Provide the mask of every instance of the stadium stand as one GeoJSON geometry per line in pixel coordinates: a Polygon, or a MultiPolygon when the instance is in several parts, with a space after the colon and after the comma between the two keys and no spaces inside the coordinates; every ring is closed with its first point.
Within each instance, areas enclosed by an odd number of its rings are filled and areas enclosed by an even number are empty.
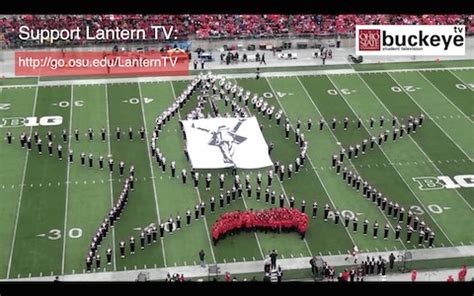
{"type": "MultiPolygon", "coordinates": [[[[143,15],[139,14],[123,15],[108,14],[106,15],[13,15],[0,18],[0,34],[3,34],[6,46],[11,48],[40,46],[35,42],[26,42],[19,39],[19,28],[25,24],[31,29],[39,29],[47,27],[51,29],[70,29],[79,27],[82,33],[87,26],[93,33],[100,28],[112,28],[118,26],[129,28],[145,29],[147,33],[147,41],[151,39],[153,31],[149,26],[156,24],[174,26],[174,36],[181,40],[192,39],[258,38],[279,37],[325,37],[333,36],[352,37],[357,24],[392,24],[401,25],[416,24],[423,25],[446,24],[466,24],[468,34],[474,34],[473,15],[322,15],[236,15],[219,14],[215,15],[143,15]]],[[[56,46],[60,45],[75,46],[103,43],[112,43],[118,40],[88,41],[82,38],[78,40],[72,40],[65,43],[43,44],[43,46],[56,46]]]]}

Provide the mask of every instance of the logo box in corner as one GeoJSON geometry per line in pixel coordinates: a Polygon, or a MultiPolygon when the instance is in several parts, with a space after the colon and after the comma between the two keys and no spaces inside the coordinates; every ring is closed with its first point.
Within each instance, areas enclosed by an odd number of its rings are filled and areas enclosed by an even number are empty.
{"type": "Polygon", "coordinates": [[[377,56],[465,56],[466,30],[465,25],[356,25],[356,55],[377,56]]]}

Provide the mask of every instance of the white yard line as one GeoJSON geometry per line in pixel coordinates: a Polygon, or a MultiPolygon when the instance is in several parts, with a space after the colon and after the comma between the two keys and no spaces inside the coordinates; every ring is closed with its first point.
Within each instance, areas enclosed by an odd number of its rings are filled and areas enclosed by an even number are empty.
{"type": "MultiPolygon", "coordinates": [[[[334,202],[331,197],[316,169],[308,154],[307,156],[308,160],[309,161],[311,165],[313,170],[318,178],[327,196],[328,196],[329,200],[334,210],[336,207],[334,202]]],[[[286,111],[280,101],[268,78],[266,78],[267,82],[271,89],[277,101],[282,109],[284,113],[286,118],[291,118],[287,115],[286,111]]],[[[350,233],[347,228],[344,227],[344,228],[348,235],[354,245],[357,245],[354,239],[350,233]]],[[[294,130],[294,126],[290,123],[291,128],[294,130]]]]}
{"type": "MultiPolygon", "coordinates": [[[[17,206],[17,210],[15,220],[15,224],[14,226],[12,242],[10,252],[7,270],[7,274],[6,278],[9,278],[10,274],[14,248],[15,244],[17,228],[18,228],[18,223],[21,204],[23,193],[25,179],[27,166],[29,155],[29,150],[26,149],[26,156],[23,171],[22,181],[21,184],[20,193],[17,206]]],[[[38,94],[39,90],[39,86],[36,86],[35,96],[34,101],[32,115],[34,116],[36,109],[38,94]]],[[[31,127],[29,132],[31,135],[33,127],[31,127]]]]}
{"type": "MultiPolygon", "coordinates": [[[[461,110],[457,107],[457,105],[452,102],[445,94],[428,79],[423,73],[419,72],[417,73],[424,78],[432,87],[433,88],[455,108],[462,116],[466,118],[472,123],[474,123],[474,121],[461,110]]],[[[391,78],[394,79],[394,77],[391,78]]]]}
{"type": "MultiPolygon", "coordinates": [[[[66,156],[67,167],[66,184],[66,188],[65,211],[64,219],[63,238],[62,259],[61,270],[61,274],[64,274],[65,264],[65,258],[67,235],[67,227],[68,207],[69,193],[70,165],[70,161],[66,156]]],[[[72,129],[73,107],[74,90],[74,86],[72,84],[71,87],[70,105],[69,106],[70,110],[69,129],[68,134],[71,135],[72,129]]],[[[68,142],[68,149],[66,153],[70,152],[72,139],[73,138],[69,137],[68,142]]]]}
{"type": "MultiPolygon", "coordinates": [[[[263,250],[261,246],[260,241],[256,232],[254,232],[254,235],[257,241],[258,246],[263,260],[264,258],[265,260],[265,256],[263,250]]],[[[248,210],[248,206],[247,205],[244,197],[242,197],[243,202],[246,209],[248,210]]],[[[252,114],[251,113],[250,109],[246,106],[245,107],[247,110],[248,114],[252,114]]],[[[310,251],[308,246],[306,240],[305,241],[306,245],[308,248],[310,255],[311,253],[311,251],[310,251]]],[[[235,78],[233,79],[235,84],[238,85],[238,84],[235,78]]],[[[286,196],[286,193],[285,194],[286,196]]]]}
{"type": "MultiPolygon", "coordinates": [[[[209,229],[206,218],[205,216],[202,220],[203,220],[210,248],[210,249],[214,264],[216,264],[217,263],[214,252],[210,234],[209,231],[209,229]]],[[[172,81],[170,81],[171,87],[173,94],[173,100],[176,100],[176,95],[174,87],[172,81]]],[[[199,202],[201,203],[202,201],[199,190],[197,187],[196,190],[199,202]]],[[[181,121],[181,113],[179,107],[178,109],[178,116],[181,121]]]]}
{"type": "MultiPolygon", "coordinates": [[[[107,134],[108,154],[111,155],[112,153],[110,139],[110,119],[109,114],[108,93],[108,85],[104,84],[105,88],[105,92],[106,112],[107,130],[107,134]]],[[[113,266],[115,272],[117,270],[116,265],[116,257],[117,259],[116,252],[116,243],[115,232],[115,228],[116,227],[112,228],[112,236],[113,244],[112,248],[113,254],[113,266]]],[[[111,208],[114,204],[113,199],[113,185],[111,177],[109,180],[110,196],[111,208]]]]}
{"type": "MultiPolygon", "coordinates": [[[[418,201],[425,211],[446,237],[449,242],[454,246],[454,245],[447,235],[441,227],[430,213],[430,211],[426,208],[424,204],[412,189],[395,166],[392,166],[399,176],[401,180],[402,180],[413,195],[418,201]]],[[[352,107],[347,101],[342,93],[341,92],[341,96],[352,111],[355,114],[357,114],[352,107]]],[[[380,151],[384,154],[385,158],[390,161],[390,159],[382,148],[383,147],[379,146],[380,151]]],[[[373,90],[369,87],[369,89],[378,100],[380,101],[380,100],[373,90]]],[[[369,130],[367,128],[363,122],[362,125],[368,134],[370,134],[369,130]]],[[[340,92],[339,88],[335,85],[329,77],[328,78],[336,89],[340,92]]],[[[364,82],[366,81],[361,78],[364,82]]],[[[391,114],[390,111],[386,110],[391,114]]],[[[399,241],[403,244],[401,240],[399,241]]],[[[367,87],[369,86],[366,83],[367,87]]],[[[398,83],[397,84],[401,87],[398,83]]]]}
{"type": "Polygon", "coordinates": [[[448,69],[448,71],[460,81],[464,84],[472,91],[474,91],[474,87],[473,89],[472,84],[467,83],[456,74],[452,71],[456,69],[448,69]]]}
{"type": "MultiPolygon", "coordinates": [[[[440,169],[439,169],[435,163],[425,152],[413,138],[411,134],[408,135],[411,140],[417,147],[428,160],[438,173],[443,174],[440,169]]],[[[366,86],[371,92],[374,96],[389,114],[393,115],[391,112],[375,93],[369,86],[363,78],[359,76],[359,78],[366,86]]],[[[456,188],[455,191],[459,197],[463,200],[470,209],[473,210],[473,208],[464,198],[459,192],[456,188]]],[[[401,87],[397,80],[391,75],[389,74],[390,77],[401,87]]],[[[402,88],[404,92],[408,95],[408,91],[407,93],[406,90],[402,88]]],[[[347,104],[349,104],[348,101],[347,104]]]]}
{"type": "MultiPolygon", "coordinates": [[[[151,156],[148,149],[149,140],[147,124],[145,112],[144,108],[142,91],[140,82],[138,82],[138,87],[139,91],[140,101],[141,108],[143,121],[145,132],[145,134],[147,145],[145,145],[145,153],[146,153],[148,157],[150,170],[152,178],[153,191],[156,211],[158,222],[159,223],[161,223],[161,220],[157,195],[153,165],[151,160],[151,156]]],[[[164,266],[167,267],[165,251],[164,244],[164,240],[161,240],[162,253],[164,262],[164,266]]]]}
{"type": "MultiPolygon", "coordinates": [[[[260,241],[258,237],[256,232],[253,232],[260,252],[262,259],[265,259],[265,256],[263,250],[261,246],[260,241]]],[[[242,197],[242,200],[246,209],[247,210],[248,210],[248,206],[247,205],[244,197],[242,197]]]]}
{"type": "MultiPolygon", "coordinates": [[[[297,79],[307,96],[309,101],[310,101],[315,108],[321,117],[322,116],[323,116],[316,105],[312,99],[312,97],[307,90],[298,77],[297,79]]],[[[376,207],[382,215],[392,230],[392,231],[396,232],[392,225],[388,218],[382,210],[378,207],[376,207]]],[[[332,130],[328,128],[333,136],[336,142],[339,142],[335,134],[332,130]]],[[[350,159],[349,161],[357,174],[360,175],[356,168],[356,167],[352,162],[350,159]]],[[[407,249],[405,245],[401,239],[400,242],[405,249],[407,249]]],[[[331,80],[330,80],[333,85],[334,85],[331,80]]],[[[356,113],[354,112],[354,114],[358,114],[356,113]]]]}
{"type": "MultiPolygon", "coordinates": [[[[444,134],[452,141],[471,162],[474,160],[460,147],[438,123],[434,120],[433,121],[444,134]]],[[[419,105],[413,97],[407,92],[404,89],[393,76],[389,73],[388,74],[397,84],[410,99],[427,115],[429,116],[429,113],[424,110],[421,105],[419,105]]]]}

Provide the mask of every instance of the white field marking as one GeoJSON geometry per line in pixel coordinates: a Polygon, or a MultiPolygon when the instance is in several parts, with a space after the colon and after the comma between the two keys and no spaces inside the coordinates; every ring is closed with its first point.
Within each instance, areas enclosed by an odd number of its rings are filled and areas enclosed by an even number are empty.
{"type": "MultiPolygon", "coordinates": [[[[281,254],[282,259],[286,258],[284,256],[284,254],[281,254]]],[[[253,257],[253,258],[255,262],[255,257],[253,257]]]]}
{"type": "Polygon", "coordinates": [[[332,255],[330,251],[329,250],[328,253],[331,257],[332,255]]]}
{"type": "MultiPolygon", "coordinates": [[[[260,252],[262,259],[266,259],[265,258],[260,242],[260,241],[256,233],[257,232],[253,232],[260,252]]],[[[248,209],[248,208],[247,204],[244,197],[243,199],[242,197],[242,200],[246,209],[247,211],[248,209]]]]}
{"type": "MultiPolygon", "coordinates": [[[[189,75],[185,77],[142,77],[120,78],[107,78],[90,80],[90,79],[63,81],[65,80],[40,81],[36,84],[14,85],[8,85],[0,86],[0,89],[9,88],[30,88],[40,86],[61,86],[74,84],[75,85],[97,85],[106,84],[127,83],[140,82],[145,83],[150,82],[179,81],[186,81],[194,79],[198,75],[189,75]]],[[[403,69],[380,70],[356,71],[352,69],[318,70],[296,71],[287,71],[263,73],[262,72],[261,77],[278,77],[283,76],[287,77],[300,76],[319,76],[329,74],[345,74],[368,73],[387,73],[424,71],[439,70],[443,71],[456,70],[473,70],[474,67],[448,67],[446,68],[439,68],[423,69],[419,68],[403,69]]],[[[227,78],[255,78],[255,73],[237,73],[235,74],[224,74],[227,78]]],[[[218,77],[222,77],[223,75],[217,75],[218,77]]]]}
{"type": "MultiPolygon", "coordinates": [[[[394,170],[396,171],[400,178],[405,184],[410,191],[415,197],[421,205],[425,211],[446,237],[453,247],[454,245],[452,242],[431,214],[415,193],[402,176],[396,167],[394,166],[394,170]]],[[[375,97],[389,113],[390,114],[391,114],[387,107],[383,104],[379,98],[375,93],[361,77],[359,76],[360,80],[366,85],[375,97]]],[[[351,109],[354,113],[355,113],[352,107],[345,99],[343,95],[342,94],[342,98],[346,101],[346,103],[351,109]]],[[[379,147],[381,152],[382,152],[387,159],[389,159],[384,150],[380,147],[379,147]]],[[[398,86],[402,88],[398,82],[394,80],[394,78],[389,74],[392,78],[398,85],[398,86]]],[[[364,124],[364,127],[367,131],[368,133],[368,131],[364,124]]],[[[403,244],[404,246],[403,241],[399,241],[403,244]]],[[[334,83],[333,84],[335,87],[334,83]]]]}
{"type": "MultiPolygon", "coordinates": [[[[284,188],[280,179],[278,178],[277,178],[281,188],[285,196],[285,200],[286,200],[289,206],[290,203],[287,194],[284,188]]],[[[270,87],[275,97],[278,101],[279,102],[278,98],[278,94],[275,92],[268,79],[266,79],[268,84],[270,87]]],[[[263,259],[265,258],[263,252],[261,248],[260,243],[256,234],[255,232],[255,236],[260,249],[261,254],[263,259]]],[[[303,240],[308,251],[312,258],[313,255],[305,238],[304,240],[303,240]]],[[[245,202],[245,199],[243,199],[245,207],[246,207],[247,210],[247,206],[245,202]]],[[[249,108],[246,109],[251,113],[249,108]]]]}
{"type": "Polygon", "coordinates": [[[323,256],[321,251],[320,253],[319,251],[320,256],[322,257],[323,256]]]}
{"type": "Polygon", "coordinates": [[[294,255],[292,254],[289,255],[291,256],[289,257],[294,258],[294,255]]]}
{"type": "Polygon", "coordinates": [[[471,89],[469,90],[474,91],[473,86],[472,88],[471,84],[467,83],[464,81],[456,74],[452,71],[454,69],[449,69],[448,71],[459,80],[469,88],[467,89],[471,89]]]}
{"type": "MultiPolygon", "coordinates": [[[[110,135],[110,119],[109,114],[108,93],[108,85],[104,83],[105,89],[105,93],[106,111],[107,133],[109,135],[110,135]]],[[[112,238],[113,244],[112,248],[113,254],[113,266],[115,272],[117,270],[116,265],[116,247],[115,228],[116,227],[112,228],[112,238]]],[[[110,196],[110,201],[112,207],[113,205],[113,184],[111,179],[109,182],[110,196]]],[[[110,139],[108,135],[107,139],[108,149],[108,155],[112,155],[110,139]]],[[[104,180],[102,180],[102,183],[104,183],[104,180]]]]}
{"type": "MultiPolygon", "coordinates": [[[[214,263],[215,264],[216,264],[215,253],[214,255],[213,246],[211,240],[208,226],[207,221],[207,220],[204,216],[204,219],[202,219],[204,223],[205,229],[207,234],[208,242],[210,247],[211,253],[214,263]]],[[[173,95],[174,100],[176,99],[176,95],[174,87],[172,81],[170,81],[171,88],[173,95]]],[[[196,190],[199,202],[201,203],[202,202],[199,190],[197,187],[196,190]]],[[[178,118],[181,119],[181,113],[179,107],[178,110],[178,118]]],[[[163,176],[160,176],[160,180],[162,177],[163,176]]]]}
{"type": "MultiPolygon", "coordinates": [[[[458,112],[466,118],[472,123],[474,123],[474,121],[457,107],[441,90],[437,87],[424,75],[420,72],[418,72],[420,76],[422,76],[428,83],[452,105],[458,112]]],[[[461,79],[457,78],[462,82],[464,83],[461,79]]],[[[450,72],[452,73],[451,70],[450,72]]],[[[452,114],[451,117],[452,119],[452,114]]]]}
{"type": "Polygon", "coordinates": [[[39,234],[35,236],[39,237],[44,237],[47,235],[43,233],[44,234],[39,234]]]}
{"type": "MultiPolygon", "coordinates": [[[[149,143],[148,132],[146,117],[143,102],[143,97],[140,83],[138,81],[138,85],[140,100],[140,102],[145,133],[146,142],[149,143]]],[[[157,194],[155,180],[156,179],[152,178],[153,191],[154,196],[155,206],[158,222],[162,221],[161,220],[160,214],[157,194]]],[[[149,166],[151,174],[152,177],[154,177],[153,165],[152,163],[151,156],[148,150],[148,146],[145,146],[145,153],[147,154],[149,162],[149,166]]],[[[162,239],[161,245],[163,258],[164,262],[164,266],[167,267],[166,257],[165,252],[164,243],[162,239]]]]}
{"type": "MultiPolygon", "coordinates": [[[[439,168],[437,167],[435,163],[424,151],[413,138],[411,134],[409,136],[412,141],[430,162],[437,171],[442,175],[444,175],[443,174],[439,168]]],[[[467,202],[457,189],[454,190],[457,194],[466,204],[471,210],[472,211],[474,210],[472,206],[467,202]]],[[[380,99],[376,96],[376,97],[385,109],[391,114],[387,107],[386,107],[380,99]]],[[[401,87],[399,83],[395,79],[392,75],[388,75],[401,87]]],[[[404,93],[408,95],[413,101],[415,101],[411,96],[409,93],[404,90],[404,93]]],[[[448,137],[450,136],[445,133],[448,137]]],[[[425,112],[426,114],[425,110],[421,109],[425,112]]],[[[441,129],[439,125],[437,126],[441,129]]],[[[457,144],[453,141],[456,145],[457,147],[457,144]]]]}
{"type": "Polygon", "coordinates": [[[54,275],[53,271],[51,271],[50,276],[53,276],[54,275]]]}
{"type": "Polygon", "coordinates": [[[340,250],[338,250],[338,254],[341,255],[342,254],[340,250]]]}
{"type": "MultiPolygon", "coordinates": [[[[75,270],[73,268],[72,270],[72,274],[75,274],[75,270]]],[[[105,267],[104,270],[105,272],[105,267]]]]}
{"type": "MultiPolygon", "coordinates": [[[[307,155],[308,160],[316,175],[320,181],[321,184],[328,197],[331,204],[335,209],[335,205],[331,198],[331,197],[325,186],[316,169],[309,155],[307,155]]],[[[286,118],[289,118],[284,107],[281,103],[273,87],[267,77],[266,79],[267,83],[272,91],[277,101],[284,113],[286,118]]],[[[280,179],[278,179],[278,180],[283,192],[284,192],[287,203],[289,204],[289,202],[288,197],[280,179]]],[[[305,244],[308,250],[310,255],[313,256],[306,239],[304,239],[305,244]]],[[[351,240],[354,245],[356,245],[356,244],[353,238],[347,229],[346,230],[346,231],[351,240]]],[[[295,129],[291,123],[290,124],[291,128],[295,131],[295,129]]],[[[297,76],[297,80],[301,83],[301,82],[297,76]]]]}
{"type": "Polygon", "coordinates": [[[236,258],[234,256],[233,261],[236,262],[236,258]]]}
{"type": "Polygon", "coordinates": [[[177,265],[177,263],[175,261],[174,264],[175,268],[177,265]]]}
{"type": "Polygon", "coordinates": [[[243,259],[244,263],[246,260],[244,256],[243,259]]]}
{"type": "Polygon", "coordinates": [[[379,252],[378,248],[375,248],[376,252],[379,252]]]}
{"type": "MultiPolygon", "coordinates": [[[[64,217],[63,240],[62,257],[61,270],[61,274],[64,274],[65,264],[65,257],[66,247],[67,235],[65,235],[67,232],[67,227],[68,207],[69,191],[70,169],[70,162],[66,160],[67,164],[66,187],[66,195],[65,204],[64,217]]],[[[71,85],[70,103],[69,107],[70,109],[69,128],[69,132],[67,133],[71,134],[72,130],[73,103],[74,93],[74,87],[75,86],[71,85]]],[[[71,141],[68,141],[68,151],[71,150],[71,141]]]]}
{"type": "MultiPolygon", "coordinates": [[[[473,161],[473,160],[449,135],[444,130],[436,121],[433,121],[439,129],[443,131],[443,132],[464,154],[465,155],[466,155],[469,160],[473,161]]],[[[407,92],[403,89],[403,91],[419,108],[423,111],[425,115],[428,115],[429,113],[421,107],[411,95],[411,94],[407,92]]],[[[397,80],[389,73],[388,74],[394,81],[399,87],[401,87],[397,80]]]]}
{"type": "MultiPolygon", "coordinates": [[[[321,113],[314,102],[313,101],[311,96],[299,78],[300,77],[296,77],[299,83],[306,95],[308,99],[312,104],[319,114],[322,117],[321,113]]],[[[324,184],[318,174],[318,178],[319,178],[323,187],[323,188],[328,196],[333,207],[334,208],[336,208],[335,205],[326,189],[324,184]]],[[[355,241],[347,228],[344,227],[344,228],[351,239],[352,243],[356,245],[355,241]]],[[[331,129],[329,129],[337,143],[339,141],[338,140],[334,133],[331,129]]],[[[312,166],[312,162],[309,156],[307,156],[309,161],[312,166]]],[[[357,171],[351,161],[350,161],[355,170],[357,171]]],[[[383,215],[386,219],[385,215],[383,215]]],[[[370,167],[369,164],[368,167],[370,167]]]]}
{"type": "Polygon", "coordinates": [[[387,247],[385,247],[385,251],[389,251],[387,247]]]}
{"type": "Polygon", "coordinates": [[[225,257],[223,260],[224,263],[227,263],[225,257]]]}
{"type": "MultiPolygon", "coordinates": [[[[17,228],[18,228],[18,223],[21,204],[23,194],[23,190],[24,186],[21,186],[20,193],[17,206],[17,210],[15,219],[15,223],[13,232],[13,236],[11,246],[8,264],[7,270],[7,274],[6,278],[8,279],[10,275],[12,259],[13,257],[13,252],[15,244],[17,228]]],[[[23,171],[22,181],[21,184],[25,183],[26,170],[28,161],[29,153],[28,149],[27,151],[26,149],[26,156],[23,171]]],[[[33,117],[36,112],[36,108],[39,88],[38,85],[36,88],[34,101],[32,113],[33,117]]],[[[30,129],[29,133],[31,134],[34,127],[30,127],[30,129]]],[[[13,189],[13,184],[12,187],[13,189]]]]}
{"type": "Polygon", "coordinates": [[[43,272],[40,272],[40,277],[44,276],[43,275],[43,272]]]}

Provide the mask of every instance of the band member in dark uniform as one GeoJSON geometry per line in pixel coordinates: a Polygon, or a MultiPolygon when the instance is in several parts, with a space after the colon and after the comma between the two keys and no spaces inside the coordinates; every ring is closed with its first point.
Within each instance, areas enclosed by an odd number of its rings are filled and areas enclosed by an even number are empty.
{"type": "Polygon", "coordinates": [[[12,143],[12,134],[9,130],[6,134],[7,139],[7,143],[10,144],[12,143]]]}
{"type": "Polygon", "coordinates": [[[141,249],[143,250],[145,247],[145,231],[143,231],[145,230],[141,231],[140,236],[140,241],[141,249]]]}
{"type": "Polygon", "coordinates": [[[356,232],[357,231],[358,223],[358,218],[356,217],[355,216],[352,220],[353,228],[353,232],[356,232]]]}
{"type": "Polygon", "coordinates": [[[120,243],[120,248],[121,258],[125,258],[125,243],[126,242],[122,241],[120,243]]]}
{"type": "Polygon", "coordinates": [[[377,238],[378,230],[379,225],[378,224],[376,220],[373,226],[373,237],[376,238],[377,238]]]}
{"type": "Polygon", "coordinates": [[[363,223],[363,234],[366,235],[367,235],[369,222],[366,218],[363,223]]]}
{"type": "Polygon", "coordinates": [[[337,210],[334,215],[334,222],[336,225],[339,224],[340,214],[341,213],[337,210]]]}
{"type": "Polygon", "coordinates": [[[112,255],[112,249],[108,248],[106,252],[107,262],[108,265],[111,265],[112,255]]]}
{"type": "Polygon", "coordinates": [[[318,206],[318,204],[315,200],[313,204],[312,214],[312,218],[316,218],[317,214],[318,206]]]}
{"type": "Polygon", "coordinates": [[[384,229],[384,240],[387,240],[388,238],[389,228],[390,228],[389,224],[385,224],[384,229]]]}
{"type": "Polygon", "coordinates": [[[398,240],[400,236],[401,230],[402,229],[400,225],[398,224],[395,228],[395,239],[398,240]]]}
{"type": "Polygon", "coordinates": [[[186,221],[187,225],[190,225],[191,221],[191,211],[188,209],[186,213],[186,221]]]}
{"type": "Polygon", "coordinates": [[[102,128],[101,131],[101,135],[102,141],[105,141],[106,132],[105,128],[102,128]]]}
{"type": "Polygon", "coordinates": [[[129,241],[130,245],[130,254],[133,255],[135,254],[135,240],[133,236],[131,236],[129,241]]]}
{"type": "Polygon", "coordinates": [[[327,222],[329,211],[330,208],[328,204],[326,204],[324,208],[324,221],[327,222]]]}

